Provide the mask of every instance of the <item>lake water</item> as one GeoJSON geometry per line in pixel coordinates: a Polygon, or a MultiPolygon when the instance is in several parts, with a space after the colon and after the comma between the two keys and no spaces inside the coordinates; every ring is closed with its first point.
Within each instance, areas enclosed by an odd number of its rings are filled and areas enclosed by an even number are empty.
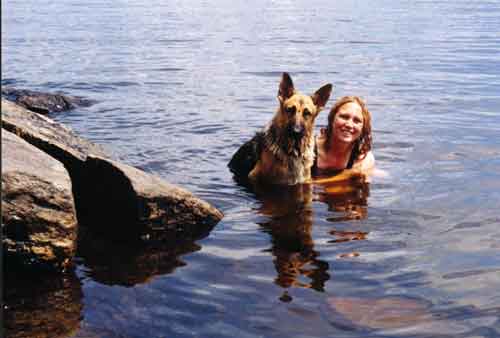
{"type": "Polygon", "coordinates": [[[103,145],[122,161],[185,187],[222,210],[226,217],[203,239],[173,247],[138,250],[110,242],[79,250],[76,272],[57,278],[33,282],[20,278],[5,288],[4,320],[11,337],[500,337],[500,2],[483,0],[431,1],[224,1],[88,1],[8,0],[2,2],[2,85],[83,96],[97,101],[95,105],[52,116],[86,138],[103,145]],[[344,185],[306,186],[255,194],[236,184],[225,165],[237,148],[270,120],[277,106],[276,92],[282,71],[289,71],[298,89],[309,94],[330,81],[336,87],[326,110],[317,118],[317,127],[323,126],[333,101],[343,95],[362,95],[373,115],[374,151],[378,166],[391,176],[344,185]]]}

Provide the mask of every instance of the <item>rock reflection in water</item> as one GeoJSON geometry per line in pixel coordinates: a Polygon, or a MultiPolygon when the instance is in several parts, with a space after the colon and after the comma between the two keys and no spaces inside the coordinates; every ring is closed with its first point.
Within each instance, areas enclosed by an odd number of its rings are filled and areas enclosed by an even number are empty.
{"type": "Polygon", "coordinates": [[[88,232],[83,232],[80,237],[79,249],[77,254],[87,269],[86,274],[94,280],[107,285],[118,285],[130,287],[139,284],[146,283],[156,276],[172,273],[177,268],[186,265],[179,257],[182,255],[200,250],[201,247],[192,241],[185,241],[177,243],[170,243],[155,242],[147,244],[141,243],[112,242],[108,239],[104,240],[88,232]]]}
{"type": "Polygon", "coordinates": [[[3,311],[5,336],[13,338],[44,337],[66,337],[71,336],[79,329],[82,316],[82,291],[80,282],[73,271],[58,275],[43,275],[35,277],[4,270],[4,307],[3,311]]]}

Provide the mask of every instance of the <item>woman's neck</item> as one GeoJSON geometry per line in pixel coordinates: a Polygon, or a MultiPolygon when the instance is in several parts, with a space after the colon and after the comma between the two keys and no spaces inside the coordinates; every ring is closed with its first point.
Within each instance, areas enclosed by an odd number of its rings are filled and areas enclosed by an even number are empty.
{"type": "Polygon", "coordinates": [[[329,145],[327,150],[321,152],[320,160],[317,165],[322,169],[345,169],[349,162],[354,145],[355,144],[340,142],[332,138],[329,145]]]}
{"type": "Polygon", "coordinates": [[[354,143],[348,143],[337,140],[333,137],[332,137],[329,143],[330,143],[328,149],[328,154],[329,156],[333,156],[337,158],[349,158],[352,152],[354,145],[354,143]]]}

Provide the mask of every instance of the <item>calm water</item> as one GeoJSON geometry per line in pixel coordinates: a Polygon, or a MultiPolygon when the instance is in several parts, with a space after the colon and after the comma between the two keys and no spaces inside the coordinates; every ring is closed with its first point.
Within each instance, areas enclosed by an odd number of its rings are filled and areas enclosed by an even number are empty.
{"type": "MultiPolygon", "coordinates": [[[[34,284],[21,279],[4,289],[9,307],[4,313],[11,337],[500,337],[500,3],[486,0],[430,1],[252,1],[109,1],[2,1],[2,84],[22,88],[64,92],[97,100],[95,105],[52,117],[93,141],[104,145],[123,161],[183,186],[220,208],[227,215],[206,238],[172,248],[133,249],[110,243],[80,249],[76,273],[34,284]],[[335,85],[333,99],[352,93],[365,98],[372,113],[377,165],[391,174],[389,178],[375,178],[371,183],[353,182],[347,185],[312,186],[254,194],[235,184],[226,166],[233,152],[271,118],[277,105],[276,95],[281,71],[290,72],[298,89],[310,93],[329,81],[335,85]]],[[[327,113],[321,113],[316,124],[324,125],[327,113]]]]}

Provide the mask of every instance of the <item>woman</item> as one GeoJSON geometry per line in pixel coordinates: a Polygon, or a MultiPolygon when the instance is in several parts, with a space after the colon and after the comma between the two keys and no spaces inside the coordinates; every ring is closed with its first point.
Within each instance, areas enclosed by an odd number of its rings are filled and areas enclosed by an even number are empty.
{"type": "Polygon", "coordinates": [[[328,118],[328,124],[326,128],[322,128],[320,133],[316,139],[316,159],[313,168],[313,174],[317,176],[330,176],[339,172],[345,169],[351,169],[351,172],[358,173],[369,174],[374,169],[375,161],[371,148],[372,147],[371,120],[370,114],[364,103],[359,97],[353,96],[345,96],[338,100],[330,112],[328,118]]]}

